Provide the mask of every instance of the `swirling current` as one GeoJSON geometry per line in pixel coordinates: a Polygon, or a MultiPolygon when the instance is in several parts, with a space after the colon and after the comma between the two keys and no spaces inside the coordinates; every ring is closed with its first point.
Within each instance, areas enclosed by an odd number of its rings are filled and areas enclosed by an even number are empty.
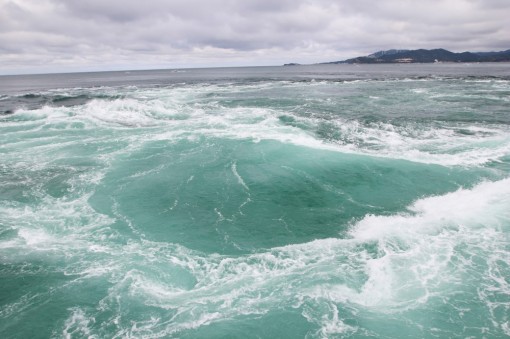
{"type": "Polygon", "coordinates": [[[507,64],[447,65],[339,65],[105,73],[0,77],[0,336],[4,338],[52,337],[59,338],[336,338],[502,338],[510,336],[510,68],[507,64]]]}

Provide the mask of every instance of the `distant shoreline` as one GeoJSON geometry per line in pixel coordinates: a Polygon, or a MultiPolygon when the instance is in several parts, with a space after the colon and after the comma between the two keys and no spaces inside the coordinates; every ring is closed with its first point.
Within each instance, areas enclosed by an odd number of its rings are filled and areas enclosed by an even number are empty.
{"type": "Polygon", "coordinates": [[[341,61],[326,62],[321,64],[397,64],[420,63],[474,63],[497,62],[510,62],[510,49],[504,51],[492,52],[469,52],[455,53],[441,48],[429,50],[424,49],[412,50],[401,50],[393,49],[376,52],[367,56],[362,56],[341,61]]]}

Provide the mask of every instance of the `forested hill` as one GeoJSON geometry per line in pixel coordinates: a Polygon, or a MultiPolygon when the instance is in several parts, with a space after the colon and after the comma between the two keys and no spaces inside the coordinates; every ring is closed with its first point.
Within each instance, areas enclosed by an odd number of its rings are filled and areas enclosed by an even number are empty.
{"type": "Polygon", "coordinates": [[[443,49],[436,49],[428,50],[424,49],[412,50],[402,50],[390,49],[392,50],[380,51],[366,56],[362,56],[341,61],[327,62],[331,64],[342,63],[347,63],[351,64],[355,63],[366,64],[389,63],[421,63],[444,62],[495,62],[510,61],[510,49],[508,50],[497,52],[468,52],[456,53],[443,49]]]}

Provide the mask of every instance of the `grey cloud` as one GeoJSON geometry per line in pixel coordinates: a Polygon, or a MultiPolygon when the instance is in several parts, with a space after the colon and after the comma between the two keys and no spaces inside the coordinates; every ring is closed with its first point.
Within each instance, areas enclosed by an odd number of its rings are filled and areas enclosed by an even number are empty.
{"type": "Polygon", "coordinates": [[[5,72],[18,60],[17,68],[39,69],[33,59],[50,60],[51,65],[71,65],[75,68],[86,67],[108,68],[123,65],[143,68],[158,65],[176,66],[254,64],[280,63],[289,61],[306,62],[320,62],[340,59],[389,48],[431,48],[442,47],[456,51],[471,50],[495,50],[508,48],[510,2],[506,0],[432,0],[419,2],[400,0],[373,1],[369,0],[278,0],[207,0],[147,0],[143,2],[132,0],[0,0],[0,43],[3,52],[0,56],[0,73],[5,72]],[[172,64],[167,60],[183,60],[184,64],[178,63],[172,64]]]}

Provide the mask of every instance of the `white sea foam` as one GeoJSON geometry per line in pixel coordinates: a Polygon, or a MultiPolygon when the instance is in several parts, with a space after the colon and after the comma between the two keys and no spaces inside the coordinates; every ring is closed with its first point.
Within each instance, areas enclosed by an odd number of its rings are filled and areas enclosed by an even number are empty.
{"type": "Polygon", "coordinates": [[[92,336],[91,333],[90,327],[96,320],[92,317],[86,316],[85,312],[79,308],[71,309],[71,314],[67,320],[66,319],[65,327],[62,332],[62,336],[69,339],[77,336],[91,338],[96,338],[96,336],[92,336]]]}
{"type": "Polygon", "coordinates": [[[419,200],[409,207],[410,214],[406,214],[394,216],[368,216],[358,223],[351,233],[356,239],[367,240],[396,235],[404,238],[407,234],[414,236],[431,232],[435,234],[446,227],[483,227],[489,225],[504,228],[509,226],[504,223],[510,219],[510,182],[510,178],[499,181],[482,183],[473,190],[462,189],[442,196],[428,198],[419,200]]]}
{"type": "MultiPolygon", "coordinates": [[[[360,312],[365,309],[388,314],[416,309],[427,312],[427,304],[440,297],[454,304],[456,293],[466,293],[491,309],[494,326],[504,332],[509,318],[501,315],[509,310],[509,304],[494,301],[494,296],[508,296],[508,235],[510,224],[510,178],[498,181],[482,183],[471,189],[463,189],[440,196],[423,198],[410,205],[408,212],[389,216],[367,216],[353,225],[349,239],[326,239],[276,248],[263,252],[236,257],[203,254],[178,245],[146,241],[134,241],[124,245],[112,243],[94,234],[98,227],[73,228],[73,233],[64,232],[73,226],[72,218],[89,214],[78,205],[61,215],[57,213],[65,204],[48,211],[42,209],[25,212],[16,219],[22,222],[18,232],[19,241],[10,244],[26,252],[51,250],[53,254],[79,260],[68,268],[68,273],[81,275],[75,282],[107,276],[112,286],[96,310],[97,315],[86,315],[82,310],[73,310],[62,331],[63,335],[85,335],[101,312],[120,312],[110,326],[117,327],[117,333],[175,335],[181,331],[235,318],[241,315],[257,315],[270,313],[275,304],[302,310],[304,317],[320,328],[313,336],[325,337],[363,331],[360,327],[347,325],[339,314],[339,308],[360,312]],[[130,328],[122,327],[124,303],[136,302],[168,311],[168,317],[152,321],[141,316],[131,320],[139,325],[130,328]],[[59,221],[57,215],[68,221],[61,222],[63,233],[49,233],[41,228],[30,229],[28,225],[59,221]],[[175,275],[189,274],[190,283],[176,283],[175,275]],[[104,260],[86,259],[86,253],[104,256],[104,260]],[[490,258],[486,263],[478,263],[470,258],[479,256],[490,258]]],[[[113,222],[101,217],[92,224],[103,225],[113,222]]],[[[20,211],[7,211],[12,219],[20,211]]]]}
{"type": "Polygon", "coordinates": [[[94,239],[100,238],[104,228],[112,223],[113,219],[96,212],[88,203],[89,195],[83,195],[73,200],[58,199],[47,196],[43,199],[43,203],[37,207],[19,206],[0,206],[0,211],[5,226],[9,226],[17,232],[18,237],[14,239],[0,243],[0,247],[5,249],[22,248],[18,255],[22,256],[29,256],[39,251],[52,252],[59,254],[68,249],[87,250],[97,250],[102,247],[93,243],[94,239]],[[94,237],[89,239],[91,233],[96,233],[94,237]]]}
{"type": "MultiPolygon", "coordinates": [[[[198,136],[208,136],[221,138],[248,139],[255,141],[271,140],[319,149],[362,154],[373,156],[395,158],[418,162],[445,165],[482,165],[488,162],[496,161],[510,154],[510,131],[506,125],[463,123],[411,123],[400,125],[379,122],[367,123],[335,117],[326,121],[316,115],[306,117],[275,109],[248,107],[226,107],[213,100],[203,98],[210,92],[226,93],[235,89],[242,90],[236,86],[190,87],[138,91],[131,94],[132,98],[117,99],[112,101],[96,99],[82,106],[70,107],[46,107],[32,111],[17,111],[14,116],[37,124],[27,131],[15,131],[9,133],[22,133],[25,137],[44,127],[59,126],[75,127],[76,122],[81,122],[80,129],[91,130],[101,128],[109,129],[128,128],[151,128],[151,132],[129,137],[137,144],[152,140],[173,140],[198,136]],[[336,135],[330,138],[317,135],[323,123],[328,123],[336,135]],[[283,115],[290,115],[298,124],[288,124],[277,118],[283,115]]],[[[37,139],[25,141],[15,147],[35,146],[42,143],[49,147],[57,147],[61,142],[46,141],[38,135],[37,139]]],[[[4,146],[14,147],[21,139],[11,138],[4,146]]],[[[14,124],[7,119],[8,124],[14,124]]]]}
{"type": "Polygon", "coordinates": [[[314,333],[312,337],[329,338],[333,336],[342,336],[351,335],[357,332],[358,328],[351,326],[345,324],[339,316],[338,306],[332,303],[326,303],[317,310],[309,308],[303,312],[303,316],[311,323],[319,323],[320,329],[314,333]]]}
{"type": "Polygon", "coordinates": [[[247,191],[249,191],[249,187],[246,184],[243,179],[239,174],[237,170],[237,163],[235,162],[233,162],[231,166],[231,169],[234,175],[237,179],[239,184],[247,191]]]}
{"type": "MultiPolygon", "coordinates": [[[[174,335],[180,331],[246,315],[271,313],[276,305],[298,309],[307,320],[319,327],[314,336],[341,335],[363,330],[343,322],[339,311],[353,307],[353,312],[404,313],[408,310],[428,311],[427,306],[441,298],[444,308],[456,302],[456,293],[465,293],[473,302],[488,308],[494,327],[508,334],[508,304],[501,300],[510,293],[507,278],[509,268],[508,236],[510,221],[510,179],[482,183],[470,189],[463,189],[441,196],[418,199],[404,212],[387,216],[368,215],[354,223],[347,239],[324,239],[238,256],[206,254],[190,250],[178,245],[147,241],[144,236],[125,242],[110,228],[117,220],[128,222],[113,205],[113,218],[96,212],[88,203],[94,188],[102,179],[115,157],[143,147],[144,142],[158,140],[176,140],[201,136],[254,140],[273,140],[314,148],[389,157],[445,165],[478,165],[510,155],[509,130],[505,125],[441,124],[396,126],[388,123],[365,123],[338,119],[330,123],[342,137],[330,140],[319,139],[313,132],[322,120],[312,117],[294,117],[307,128],[283,123],[278,117],[283,113],[279,110],[262,108],[236,108],[222,107],[215,103],[189,102],[192,90],[168,91],[166,98],[160,96],[164,91],[144,94],[148,100],[120,99],[112,102],[99,100],[74,108],[46,108],[29,113],[26,117],[41,125],[82,121],[86,129],[109,136],[115,131],[115,141],[125,146],[105,153],[98,159],[103,166],[70,181],[74,190],[72,197],[54,198],[43,195],[37,208],[15,204],[0,206],[0,223],[16,231],[14,236],[0,242],[0,250],[10,262],[22,262],[27,256],[45,254],[67,263],[65,274],[79,276],[72,284],[88,279],[103,278],[111,286],[107,295],[97,306],[98,319],[107,317],[119,336],[156,335],[174,335]],[[165,311],[161,319],[123,313],[132,302],[165,311]]],[[[96,317],[79,309],[72,309],[61,335],[88,335],[96,317]]],[[[33,161],[34,169],[43,168],[48,164],[47,154],[37,157],[41,150],[19,147],[19,152],[8,153],[5,159],[22,169],[33,161]],[[24,157],[23,164],[17,161],[21,153],[24,157]]],[[[230,170],[241,187],[248,191],[250,187],[239,173],[236,162],[232,162],[230,170]]],[[[81,140],[70,140],[68,145],[78,145],[81,140]]],[[[136,172],[135,177],[147,172],[136,172]]]]}
{"type": "MultiPolygon", "coordinates": [[[[218,256],[204,257],[196,252],[175,253],[179,259],[173,262],[190,270],[198,282],[188,290],[176,290],[146,278],[142,274],[138,275],[139,282],[130,285],[131,295],[139,295],[150,305],[172,310],[179,309],[180,321],[168,324],[166,331],[174,331],[191,326],[198,320],[192,314],[199,314],[212,321],[220,321],[243,314],[256,314],[268,312],[274,303],[283,303],[307,309],[326,302],[332,313],[319,316],[305,312],[308,320],[321,325],[320,336],[355,331],[353,327],[345,325],[334,311],[335,305],[352,303],[384,313],[400,312],[422,307],[437,297],[454,298],[459,289],[465,289],[465,285],[482,279],[483,284],[478,286],[484,291],[496,290],[503,294],[508,286],[501,283],[501,273],[494,274],[508,255],[506,242],[510,220],[508,209],[510,196],[510,178],[501,181],[483,183],[470,190],[465,189],[442,196],[421,199],[409,207],[409,213],[392,216],[368,216],[354,225],[351,233],[352,239],[325,239],[299,245],[291,245],[274,249],[268,252],[234,258],[218,256]],[[464,255],[482,255],[487,251],[496,256],[486,267],[471,268],[472,261],[458,262],[464,255]],[[483,247],[476,243],[474,239],[483,239],[483,247]],[[469,277],[473,269],[478,272],[476,277],[469,277]],[[488,276],[482,271],[493,272],[493,277],[488,276]],[[375,246],[373,250],[367,251],[371,246],[375,246]]],[[[495,315],[493,320],[502,330],[506,325],[505,318],[495,315]]],[[[480,302],[490,303],[483,295],[480,302]]],[[[502,304],[493,307],[508,307],[502,304]]]]}
{"type": "Polygon", "coordinates": [[[342,137],[338,140],[333,142],[337,145],[339,150],[364,154],[408,160],[416,162],[446,165],[480,165],[490,161],[495,161],[502,157],[510,154],[510,132],[506,126],[460,126],[456,125],[430,126],[411,125],[405,126],[396,126],[385,123],[375,123],[367,125],[363,125],[356,121],[345,122],[339,121],[334,124],[342,137]],[[472,133],[466,135],[458,132],[464,128],[472,133]]]}
{"type": "Polygon", "coordinates": [[[99,121],[109,123],[118,124],[119,126],[140,127],[153,126],[157,121],[148,116],[147,110],[151,108],[144,103],[131,99],[118,99],[113,101],[95,100],[85,105],[84,109],[81,113],[87,118],[97,119],[99,121]]]}

